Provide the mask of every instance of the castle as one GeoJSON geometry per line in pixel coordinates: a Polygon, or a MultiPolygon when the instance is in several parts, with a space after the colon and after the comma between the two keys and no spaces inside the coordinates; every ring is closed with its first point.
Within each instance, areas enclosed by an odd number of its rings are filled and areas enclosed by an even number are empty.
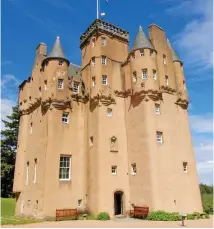
{"type": "Polygon", "coordinates": [[[37,218],[54,217],[56,209],[75,208],[82,212],[86,211],[95,214],[105,210],[112,217],[119,215],[125,215],[136,206],[149,206],[150,211],[161,210],[172,212],[202,212],[202,207],[188,117],[188,98],[182,63],[166,36],[164,30],[155,24],[149,25],[149,39],[140,26],[131,50],[129,50],[129,33],[122,29],[97,18],[80,37],[80,46],[82,53],[82,67],[69,62],[64,53],[58,36],[49,55],[46,55],[47,49],[46,44],[40,43],[36,50],[36,56],[31,76],[19,86],[19,106],[21,114],[13,190],[16,196],[16,214],[37,218]]]}

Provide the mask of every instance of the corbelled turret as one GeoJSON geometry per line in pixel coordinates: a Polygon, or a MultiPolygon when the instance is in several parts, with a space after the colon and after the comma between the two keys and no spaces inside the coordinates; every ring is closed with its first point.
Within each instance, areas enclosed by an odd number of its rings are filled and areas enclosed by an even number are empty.
{"type": "Polygon", "coordinates": [[[139,29],[133,45],[132,47],[132,51],[138,49],[142,49],[146,48],[150,49],[155,50],[155,49],[149,39],[148,39],[141,26],[139,26],[139,29]]]}
{"type": "Polygon", "coordinates": [[[182,62],[179,58],[177,54],[173,48],[168,38],[167,40],[167,44],[172,54],[173,62],[178,61],[176,62],[181,62],[182,64],[182,62]]]}

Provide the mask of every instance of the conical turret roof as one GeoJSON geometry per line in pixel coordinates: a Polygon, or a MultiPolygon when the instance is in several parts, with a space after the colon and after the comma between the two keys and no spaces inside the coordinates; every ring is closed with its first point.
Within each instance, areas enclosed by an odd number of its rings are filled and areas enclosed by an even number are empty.
{"type": "Polygon", "coordinates": [[[55,60],[56,58],[67,60],[65,61],[69,62],[65,56],[63,50],[63,49],[60,42],[59,36],[57,36],[56,40],[53,46],[51,51],[47,57],[46,58],[46,59],[50,59],[54,58],[55,60]]]}
{"type": "Polygon", "coordinates": [[[145,48],[151,49],[155,50],[152,44],[149,39],[148,39],[141,26],[139,26],[139,29],[133,45],[132,48],[132,50],[140,49],[145,48]]]}
{"type": "Polygon", "coordinates": [[[172,46],[168,38],[167,40],[167,44],[172,54],[173,61],[177,61],[182,63],[182,62],[179,58],[172,46]]]}

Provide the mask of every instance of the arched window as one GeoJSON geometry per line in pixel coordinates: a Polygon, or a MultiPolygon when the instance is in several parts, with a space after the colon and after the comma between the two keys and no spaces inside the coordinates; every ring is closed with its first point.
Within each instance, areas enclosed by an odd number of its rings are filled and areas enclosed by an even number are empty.
{"type": "Polygon", "coordinates": [[[110,151],[113,152],[118,152],[118,139],[114,136],[113,135],[110,139],[110,151]]]}

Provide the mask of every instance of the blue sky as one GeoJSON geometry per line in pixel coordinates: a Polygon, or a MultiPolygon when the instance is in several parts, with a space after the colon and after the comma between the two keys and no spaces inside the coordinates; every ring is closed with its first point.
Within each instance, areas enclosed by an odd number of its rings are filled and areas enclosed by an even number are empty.
{"type": "MultiPolygon", "coordinates": [[[[189,111],[189,116],[197,165],[199,176],[199,182],[203,182],[209,184],[213,183],[212,173],[213,161],[213,96],[212,92],[213,84],[212,60],[213,54],[212,49],[212,19],[212,0],[108,0],[108,4],[103,0],[101,0],[101,11],[106,12],[105,20],[129,31],[130,35],[130,45],[132,44],[140,24],[148,35],[148,27],[151,23],[155,23],[164,29],[167,35],[184,64],[184,68],[190,102],[189,111]]],[[[57,36],[59,35],[67,58],[73,63],[81,65],[81,53],[79,47],[79,37],[96,17],[96,0],[2,0],[2,60],[1,95],[2,119],[11,112],[11,107],[16,104],[18,93],[17,86],[25,79],[30,76],[35,56],[35,50],[40,41],[47,44],[49,52],[57,36]]]]}

